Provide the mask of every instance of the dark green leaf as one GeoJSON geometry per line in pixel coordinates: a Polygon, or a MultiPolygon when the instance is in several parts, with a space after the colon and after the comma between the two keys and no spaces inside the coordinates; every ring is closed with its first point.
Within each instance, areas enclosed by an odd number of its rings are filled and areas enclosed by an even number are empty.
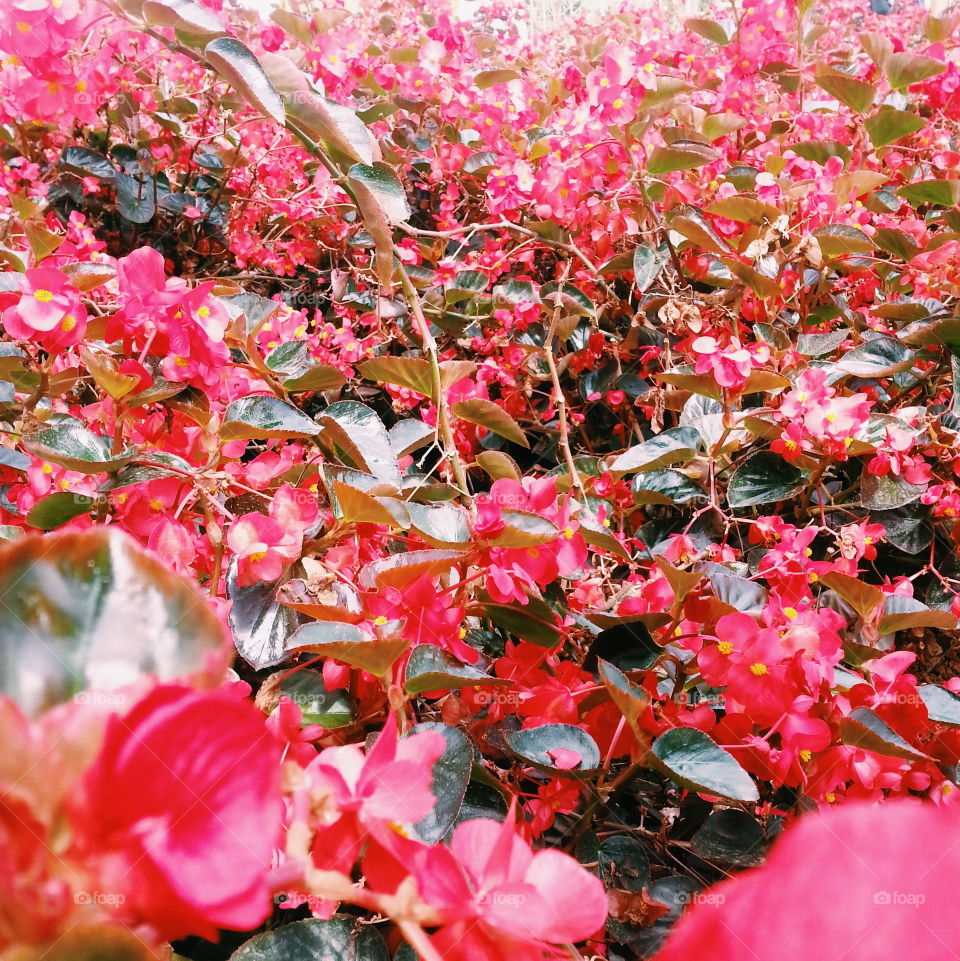
{"type": "Polygon", "coordinates": [[[368,636],[356,625],[338,622],[314,622],[303,625],[286,640],[286,652],[307,652],[333,658],[382,678],[392,665],[410,645],[405,638],[393,636],[382,640],[368,636]]]}
{"type": "Polygon", "coordinates": [[[840,735],[842,743],[880,754],[912,761],[930,761],[929,757],[914,747],[898,734],[871,709],[864,707],[854,709],[847,717],[840,719],[840,735]]]}
{"type": "Polygon", "coordinates": [[[341,401],[330,406],[317,417],[323,431],[322,442],[331,447],[344,463],[361,470],[365,470],[379,478],[382,482],[399,490],[403,484],[397,462],[387,431],[379,417],[370,407],[355,401],[341,401]]]}
{"type": "Polygon", "coordinates": [[[745,867],[758,864],[763,860],[765,841],[764,832],[757,820],[745,811],[726,809],[713,812],[691,840],[691,848],[695,854],[708,861],[738,867],[745,867]]]}
{"type": "Polygon", "coordinates": [[[300,619],[295,611],[279,602],[278,593],[282,581],[257,583],[240,587],[236,581],[237,559],[230,563],[227,579],[227,596],[231,603],[228,621],[238,653],[257,671],[275,665],[287,659],[287,641],[297,629],[300,619]]]}
{"type": "Polygon", "coordinates": [[[446,739],[446,746],[442,755],[434,762],[432,770],[431,791],[435,798],[434,808],[425,818],[410,827],[410,834],[425,844],[436,844],[444,839],[456,823],[470,778],[474,754],[473,746],[468,737],[460,730],[440,722],[423,722],[413,726],[408,736],[427,731],[437,731],[446,739]]]}
{"type": "Polygon", "coordinates": [[[204,50],[204,56],[209,64],[256,108],[282,126],[286,118],[283,101],[255,55],[244,44],[232,37],[220,37],[207,44],[204,50]]]}
{"type": "Polygon", "coordinates": [[[315,436],[322,431],[318,424],[296,407],[272,395],[251,395],[231,402],[226,409],[220,433],[221,440],[282,438],[289,439],[315,436]]]}
{"type": "Polygon", "coordinates": [[[638,290],[641,294],[649,289],[656,279],[663,267],[669,259],[669,252],[665,245],[658,248],[648,247],[638,247],[634,252],[632,262],[635,282],[638,290]]]}
{"type": "Polygon", "coordinates": [[[587,776],[599,768],[601,759],[599,750],[593,738],[581,728],[568,724],[547,724],[535,728],[505,733],[504,738],[508,747],[514,754],[538,768],[550,772],[553,776],[582,777],[587,776]],[[571,751],[580,759],[574,768],[557,768],[554,758],[550,756],[550,751],[571,751]]]}
{"type": "Polygon", "coordinates": [[[303,669],[286,674],[280,683],[277,693],[292,700],[301,710],[303,725],[317,724],[328,730],[336,729],[351,724],[355,717],[354,706],[348,694],[340,689],[328,690],[321,673],[313,670],[303,669]]]}
{"type": "Polygon", "coordinates": [[[731,507],[743,507],[772,503],[793,497],[803,487],[803,476],[799,470],[772,452],[762,452],[751,457],[735,470],[730,479],[727,494],[727,500],[731,507]]]}
{"type": "Polygon", "coordinates": [[[336,915],[329,920],[311,919],[298,921],[273,928],[248,940],[230,956],[230,961],[390,961],[390,954],[381,936],[375,927],[359,924],[357,918],[349,915],[336,915]]]}
{"type": "Polygon", "coordinates": [[[661,735],[654,743],[651,750],[654,765],[680,785],[708,795],[743,801],[757,801],[759,797],[755,783],[735,758],[702,732],[693,728],[674,728],[661,735]]]}
{"type": "Polygon", "coordinates": [[[692,427],[678,427],[668,429],[618,455],[609,465],[609,469],[614,472],[651,471],[676,463],[688,461],[694,457],[700,446],[701,438],[698,431],[692,427]]]}
{"type": "Polygon", "coordinates": [[[29,452],[45,460],[75,471],[90,474],[115,471],[131,460],[136,453],[135,448],[129,448],[117,455],[112,455],[110,441],[94,434],[73,418],[65,422],[43,428],[22,438],[22,445],[29,452]]]}
{"type": "Polygon", "coordinates": [[[418,694],[428,691],[453,690],[473,686],[511,686],[513,682],[507,679],[490,676],[474,666],[462,663],[442,649],[431,644],[420,644],[411,651],[406,667],[404,687],[409,694],[418,694]]]}

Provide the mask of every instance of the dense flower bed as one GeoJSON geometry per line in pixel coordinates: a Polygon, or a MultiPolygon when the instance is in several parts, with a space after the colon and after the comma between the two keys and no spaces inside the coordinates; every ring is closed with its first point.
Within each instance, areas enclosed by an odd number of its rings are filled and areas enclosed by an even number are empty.
{"type": "Polygon", "coordinates": [[[459,21],[444,0],[244,16],[191,0],[10,0],[0,25],[0,599],[0,961],[233,957],[238,961],[348,956],[362,961],[690,957],[795,959],[853,954],[939,959],[958,931],[946,898],[960,874],[958,825],[960,545],[960,211],[960,78],[955,17],[930,18],[918,6],[877,17],[862,3],[764,0],[673,25],[636,10],[529,39],[508,5],[459,21]]]}

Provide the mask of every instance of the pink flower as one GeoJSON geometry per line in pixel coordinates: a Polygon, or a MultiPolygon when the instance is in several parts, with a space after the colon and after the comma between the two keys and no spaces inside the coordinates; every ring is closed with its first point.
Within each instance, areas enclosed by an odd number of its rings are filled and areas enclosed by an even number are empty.
{"type": "Polygon", "coordinates": [[[124,893],[120,913],[135,923],[147,923],[165,940],[192,934],[215,940],[218,928],[250,929],[263,921],[272,907],[267,875],[282,811],[278,777],[280,748],[265,730],[263,717],[251,704],[228,692],[198,693],[186,687],[167,685],[156,688],[123,717],[112,715],[100,753],[84,776],[72,815],[82,853],[98,872],[101,889],[124,893]]]}
{"type": "Polygon", "coordinates": [[[438,911],[445,924],[431,939],[444,958],[489,961],[508,957],[523,961],[543,958],[543,946],[581,941],[598,932],[606,920],[607,900],[602,883],[570,856],[555,850],[535,851],[517,834],[510,814],[502,823],[485,819],[467,821],[456,827],[448,849],[440,846],[425,850],[414,861],[413,870],[422,898],[438,911]]]}
{"type": "Polygon", "coordinates": [[[297,558],[303,539],[294,532],[288,532],[275,520],[255,511],[241,516],[231,527],[227,536],[227,544],[237,556],[238,562],[237,584],[246,586],[259,582],[270,582],[279,578],[285,566],[297,558]]]}
{"type": "Polygon", "coordinates": [[[910,800],[897,800],[878,805],[850,802],[843,807],[805,816],[777,842],[765,865],[715,887],[715,896],[680,920],[655,961],[683,961],[708,955],[711,961],[810,961],[815,958],[909,958],[918,961],[940,961],[951,953],[945,946],[960,938],[960,921],[955,906],[955,890],[960,881],[960,849],[951,841],[960,829],[960,813],[954,804],[938,808],[910,800]]]}
{"type": "Polygon", "coordinates": [[[446,747],[445,737],[437,731],[424,731],[399,740],[394,724],[389,723],[366,754],[357,744],[325,748],[307,767],[313,810],[323,811],[322,823],[315,826],[313,860],[318,867],[348,873],[359,856],[370,829],[391,825],[411,825],[423,819],[433,809],[435,798],[431,791],[432,767],[446,747]]]}
{"type": "Polygon", "coordinates": [[[81,303],[79,292],[70,285],[65,274],[57,268],[41,267],[26,271],[20,279],[21,296],[18,303],[3,312],[3,324],[10,335],[21,340],[33,340],[42,344],[53,353],[80,342],[86,331],[86,312],[81,303]]]}

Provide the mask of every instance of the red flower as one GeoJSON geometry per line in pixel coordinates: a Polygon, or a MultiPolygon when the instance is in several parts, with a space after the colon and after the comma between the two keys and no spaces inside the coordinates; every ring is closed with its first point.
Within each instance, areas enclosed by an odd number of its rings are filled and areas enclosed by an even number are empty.
{"type": "Polygon", "coordinates": [[[99,874],[100,890],[123,893],[120,911],[132,922],[149,924],[161,938],[172,939],[192,934],[215,940],[218,928],[250,929],[263,921],[272,907],[267,875],[282,811],[278,780],[280,747],[265,729],[263,717],[251,705],[228,692],[198,693],[182,686],[168,685],[156,688],[123,717],[111,716],[99,756],[84,776],[72,814],[80,852],[99,874]]]}

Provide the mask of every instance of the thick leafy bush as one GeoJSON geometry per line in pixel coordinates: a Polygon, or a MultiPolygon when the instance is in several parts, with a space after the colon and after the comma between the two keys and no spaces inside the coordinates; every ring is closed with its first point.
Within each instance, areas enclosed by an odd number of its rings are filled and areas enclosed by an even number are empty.
{"type": "Polygon", "coordinates": [[[958,831],[960,542],[960,74],[955,17],[930,17],[917,7],[878,17],[864,3],[763,0],[678,23],[636,10],[529,38],[514,8],[494,5],[461,22],[444,0],[276,11],[268,21],[192,0],[8,0],[0,28],[0,585],[0,961],[99,959],[391,959],[695,958],[940,957],[959,932],[947,899],[959,876],[958,831]]]}

